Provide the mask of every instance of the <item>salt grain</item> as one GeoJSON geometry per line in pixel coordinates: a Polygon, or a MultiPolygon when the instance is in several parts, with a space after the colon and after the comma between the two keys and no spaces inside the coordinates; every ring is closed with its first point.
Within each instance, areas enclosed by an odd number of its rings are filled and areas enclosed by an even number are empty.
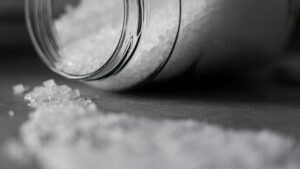
{"type": "Polygon", "coordinates": [[[44,82],[43,85],[46,87],[52,87],[56,85],[55,81],[52,79],[49,80],[44,82]]]}
{"type": "Polygon", "coordinates": [[[29,88],[28,86],[24,86],[23,84],[19,84],[14,86],[13,87],[13,91],[14,95],[19,95],[23,94],[30,89],[29,88]]]}
{"type": "Polygon", "coordinates": [[[80,93],[79,90],[73,90],[69,87],[65,85],[58,86],[53,80],[49,80],[49,81],[44,82],[44,85],[39,87],[35,87],[31,93],[27,93],[24,98],[25,100],[29,101],[29,106],[33,107],[37,107],[48,106],[48,104],[61,104],[66,101],[68,101],[71,99],[76,99],[80,97],[80,93]]]}
{"type": "Polygon", "coordinates": [[[9,111],[8,114],[10,117],[14,117],[15,116],[15,112],[13,111],[9,111]]]}
{"type": "MultiPolygon", "coordinates": [[[[132,116],[127,114],[101,112],[91,100],[81,97],[75,90],[63,85],[45,85],[37,88],[27,94],[26,98],[35,109],[31,114],[30,119],[20,128],[21,138],[21,144],[16,144],[15,148],[23,147],[28,153],[24,154],[32,154],[45,169],[81,169],[85,168],[92,169],[136,169],[197,169],[201,168],[212,169],[300,169],[299,147],[293,139],[268,131],[237,131],[191,120],[158,120],[132,116]]],[[[11,151],[16,152],[16,148],[11,151]]]]}

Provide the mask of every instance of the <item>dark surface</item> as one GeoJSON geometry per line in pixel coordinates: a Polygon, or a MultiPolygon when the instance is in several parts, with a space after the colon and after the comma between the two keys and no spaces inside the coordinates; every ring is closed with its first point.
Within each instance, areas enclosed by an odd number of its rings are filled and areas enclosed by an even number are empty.
{"type": "MultiPolygon", "coordinates": [[[[49,72],[43,64],[36,60],[29,60],[21,64],[11,61],[0,62],[0,75],[1,79],[0,86],[0,143],[2,144],[6,139],[17,137],[20,125],[27,119],[29,110],[24,102],[22,97],[13,96],[12,91],[12,86],[19,83],[23,83],[32,87],[40,84],[45,80],[53,78],[60,84],[66,84],[72,87],[80,89],[84,96],[93,98],[100,108],[106,111],[121,112],[155,118],[188,118],[237,129],[245,129],[256,130],[267,129],[276,131],[285,135],[295,137],[298,141],[300,137],[300,88],[289,88],[271,84],[259,84],[247,86],[248,85],[234,84],[225,86],[221,84],[209,85],[198,87],[198,89],[179,86],[166,89],[147,89],[125,93],[109,93],[90,88],[82,84],[63,79],[49,72]],[[10,110],[16,111],[16,117],[9,117],[8,112],[10,110]]],[[[2,154],[0,157],[0,169],[15,169],[22,168],[18,164],[9,160],[2,154]]],[[[26,168],[34,169],[33,165],[26,168]]]]}

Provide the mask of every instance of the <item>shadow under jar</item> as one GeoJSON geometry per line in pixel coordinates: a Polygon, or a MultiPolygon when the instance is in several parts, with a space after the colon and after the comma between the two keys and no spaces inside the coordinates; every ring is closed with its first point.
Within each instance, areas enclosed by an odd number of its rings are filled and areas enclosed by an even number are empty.
{"type": "Polygon", "coordinates": [[[35,46],[43,61],[54,71],[67,78],[85,81],[89,84],[108,90],[123,90],[147,83],[165,80],[180,76],[187,72],[191,72],[196,76],[207,69],[214,68],[218,69],[224,65],[230,65],[230,67],[238,67],[237,71],[242,71],[256,67],[267,60],[271,60],[281,52],[284,47],[289,28],[290,12],[290,5],[288,0],[27,0],[26,5],[28,27],[35,46]]]}

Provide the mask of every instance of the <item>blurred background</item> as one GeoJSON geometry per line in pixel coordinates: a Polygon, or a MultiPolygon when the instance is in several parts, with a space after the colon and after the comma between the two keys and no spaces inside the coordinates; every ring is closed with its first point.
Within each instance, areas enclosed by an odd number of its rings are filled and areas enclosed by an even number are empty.
{"type": "Polygon", "coordinates": [[[5,60],[19,59],[23,60],[28,59],[28,55],[29,56],[35,57],[27,54],[25,58],[18,54],[25,53],[33,53],[34,51],[26,28],[24,10],[24,0],[0,0],[0,48],[1,58],[5,60]]]}

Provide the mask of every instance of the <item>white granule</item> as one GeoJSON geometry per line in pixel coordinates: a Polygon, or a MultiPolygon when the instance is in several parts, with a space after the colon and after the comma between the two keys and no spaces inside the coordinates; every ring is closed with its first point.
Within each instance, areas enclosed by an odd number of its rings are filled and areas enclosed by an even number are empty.
{"type": "Polygon", "coordinates": [[[300,164],[299,148],[293,139],[268,131],[253,132],[249,131],[239,131],[190,120],[159,120],[137,117],[122,113],[107,113],[100,111],[92,101],[81,97],[79,92],[66,86],[50,85],[46,85],[36,88],[25,97],[35,109],[31,114],[29,120],[20,128],[21,143],[16,143],[9,154],[14,155],[20,148],[23,154],[32,154],[45,169],[160,169],[282,169],[300,169],[300,164]]]}
{"type": "Polygon", "coordinates": [[[13,87],[13,94],[15,95],[19,95],[23,94],[29,90],[29,87],[27,86],[22,85],[24,84],[19,84],[14,86],[13,87]]]}
{"type": "Polygon", "coordinates": [[[8,112],[8,114],[10,117],[14,117],[15,116],[15,112],[11,110],[8,112]]]}
{"type": "Polygon", "coordinates": [[[56,86],[56,84],[54,80],[53,79],[49,79],[51,80],[48,80],[44,82],[43,83],[44,86],[47,87],[51,87],[56,86]]]}
{"type": "Polygon", "coordinates": [[[80,97],[80,91],[78,90],[73,90],[67,86],[66,85],[58,86],[56,84],[53,80],[48,80],[43,83],[43,86],[37,87],[35,87],[31,93],[27,93],[25,96],[25,100],[29,101],[29,106],[36,108],[45,107],[49,106],[51,104],[60,104],[64,102],[65,101],[72,100],[76,99],[80,97]]]}

